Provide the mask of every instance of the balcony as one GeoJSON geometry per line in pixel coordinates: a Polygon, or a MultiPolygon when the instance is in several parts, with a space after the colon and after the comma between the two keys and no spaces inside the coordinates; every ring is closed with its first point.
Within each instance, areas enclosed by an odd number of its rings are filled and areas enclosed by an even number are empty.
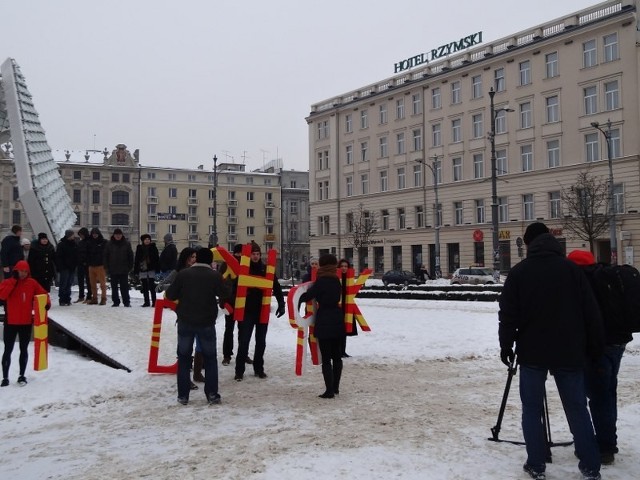
{"type": "Polygon", "coordinates": [[[158,197],[152,196],[148,196],[147,199],[147,204],[158,204],[158,197]]]}
{"type": "Polygon", "coordinates": [[[158,215],[156,214],[148,214],[147,220],[150,221],[157,221],[158,219],[158,215]]]}
{"type": "Polygon", "coordinates": [[[188,223],[198,223],[198,216],[188,216],[188,223]]]}
{"type": "Polygon", "coordinates": [[[198,204],[198,199],[196,198],[188,198],[188,206],[197,206],[198,204]]]}
{"type": "Polygon", "coordinates": [[[275,208],[275,203],[272,201],[266,201],[265,204],[265,208],[266,208],[270,209],[275,208]]]}
{"type": "Polygon", "coordinates": [[[238,205],[238,201],[234,199],[228,199],[228,203],[227,201],[228,206],[232,207],[236,207],[238,205]]]}
{"type": "Polygon", "coordinates": [[[198,241],[199,239],[199,234],[197,233],[190,233],[188,236],[189,240],[192,241],[198,241]]]}
{"type": "Polygon", "coordinates": [[[265,225],[274,225],[275,219],[272,217],[266,217],[265,220],[265,225]]]}
{"type": "Polygon", "coordinates": [[[234,225],[236,225],[238,222],[238,217],[236,216],[231,216],[227,217],[227,224],[234,225]]]}

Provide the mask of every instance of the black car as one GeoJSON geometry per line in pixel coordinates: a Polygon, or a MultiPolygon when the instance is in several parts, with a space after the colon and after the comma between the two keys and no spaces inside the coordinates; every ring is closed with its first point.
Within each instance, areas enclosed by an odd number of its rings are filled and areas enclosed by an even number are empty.
{"type": "Polygon", "coordinates": [[[416,276],[413,272],[398,270],[392,270],[386,272],[382,277],[382,281],[385,286],[390,284],[403,285],[408,286],[406,285],[412,284],[419,285],[420,283],[416,276]]]}

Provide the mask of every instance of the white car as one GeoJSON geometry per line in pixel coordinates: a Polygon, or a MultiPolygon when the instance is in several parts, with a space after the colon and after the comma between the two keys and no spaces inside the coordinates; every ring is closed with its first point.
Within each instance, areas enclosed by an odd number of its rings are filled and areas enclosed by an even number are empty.
{"type": "Polygon", "coordinates": [[[455,271],[450,282],[452,285],[469,284],[477,285],[480,284],[492,284],[496,283],[493,276],[493,270],[489,268],[475,267],[468,268],[460,268],[455,271]]]}

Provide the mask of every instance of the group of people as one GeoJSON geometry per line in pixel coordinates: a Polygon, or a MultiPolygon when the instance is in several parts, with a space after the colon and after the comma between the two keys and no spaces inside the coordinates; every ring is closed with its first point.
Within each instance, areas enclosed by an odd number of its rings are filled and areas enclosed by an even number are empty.
{"type": "Polygon", "coordinates": [[[527,257],[511,269],[506,279],[499,303],[499,337],[502,361],[512,369],[517,362],[520,370],[520,394],[522,405],[522,428],[526,446],[527,459],[522,469],[533,479],[544,480],[548,447],[543,424],[545,385],[548,372],[554,377],[574,441],[579,470],[585,480],[599,480],[601,464],[612,464],[618,451],[616,427],[617,417],[617,377],[626,343],[632,339],[631,333],[617,329],[603,307],[603,299],[595,294],[593,271],[596,262],[590,251],[572,251],[566,258],[560,243],[543,223],[535,222],[527,227],[523,239],[527,249],[527,257]]]}

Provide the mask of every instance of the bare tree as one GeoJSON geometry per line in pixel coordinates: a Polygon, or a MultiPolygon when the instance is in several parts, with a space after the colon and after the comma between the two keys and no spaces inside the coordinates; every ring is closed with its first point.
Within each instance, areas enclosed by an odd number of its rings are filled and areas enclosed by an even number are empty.
{"type": "Polygon", "coordinates": [[[561,198],[564,208],[564,218],[563,227],[576,237],[589,243],[589,250],[593,253],[595,240],[609,229],[609,210],[608,206],[609,196],[609,189],[608,182],[593,174],[588,170],[579,173],[576,179],[576,183],[561,190],[561,198]]]}
{"type": "MultiPolygon", "coordinates": [[[[365,210],[364,204],[360,203],[355,211],[350,209],[347,213],[347,229],[345,238],[349,244],[353,246],[357,253],[359,260],[362,249],[368,248],[371,238],[378,232],[378,225],[376,212],[365,210]]],[[[359,265],[360,269],[364,266],[359,265]]]]}

